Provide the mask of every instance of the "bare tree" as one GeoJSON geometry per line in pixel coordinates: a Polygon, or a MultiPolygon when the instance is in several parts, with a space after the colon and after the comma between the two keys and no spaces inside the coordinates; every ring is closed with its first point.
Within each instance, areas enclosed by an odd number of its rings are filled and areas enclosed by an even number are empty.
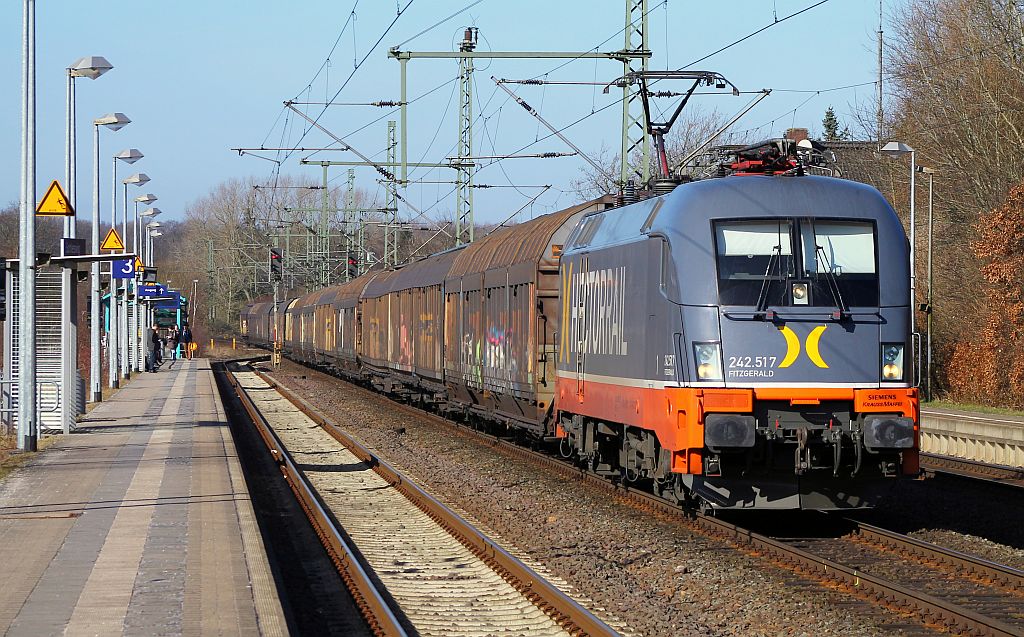
{"type": "MultiPolygon", "coordinates": [[[[887,70],[893,97],[888,127],[894,137],[916,148],[917,162],[935,169],[935,324],[941,362],[947,361],[951,352],[977,345],[984,336],[978,326],[992,320],[983,290],[991,291],[993,283],[984,276],[985,268],[1007,258],[1006,254],[968,248],[986,237],[993,217],[988,213],[1005,203],[1010,188],[1024,180],[1024,163],[1019,159],[1024,142],[1024,38],[1020,3],[1007,0],[920,0],[906,5],[893,21],[896,36],[889,46],[887,70]]],[[[966,396],[964,381],[951,373],[946,378],[955,395],[997,402],[1008,400],[991,386],[983,395],[966,396]]],[[[906,208],[908,171],[901,168],[893,173],[891,194],[897,205],[906,208]]],[[[918,254],[924,254],[922,242],[918,242],[918,254]]]]}

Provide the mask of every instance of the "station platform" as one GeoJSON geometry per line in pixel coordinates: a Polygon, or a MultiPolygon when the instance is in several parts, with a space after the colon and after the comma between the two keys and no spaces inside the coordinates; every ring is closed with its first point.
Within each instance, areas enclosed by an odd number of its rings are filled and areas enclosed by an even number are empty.
{"type": "Polygon", "coordinates": [[[974,462],[1018,468],[1024,466],[1024,418],[1013,415],[993,414],[924,406],[921,410],[921,450],[926,453],[963,459],[974,462]]]}
{"type": "Polygon", "coordinates": [[[3,583],[0,587],[0,634],[11,635],[284,635],[287,625],[209,360],[196,359],[163,366],[159,372],[139,374],[112,397],[86,414],[75,433],[65,436],[0,482],[0,560],[3,583]]]}

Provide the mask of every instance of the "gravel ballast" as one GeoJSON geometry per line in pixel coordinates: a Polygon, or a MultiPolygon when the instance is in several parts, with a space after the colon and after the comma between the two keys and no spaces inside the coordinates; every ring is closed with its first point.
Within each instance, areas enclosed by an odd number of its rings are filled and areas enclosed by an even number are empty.
{"type": "Polygon", "coordinates": [[[840,591],[830,590],[747,554],[730,545],[610,500],[607,492],[545,473],[534,463],[511,456],[441,425],[389,409],[390,405],[336,379],[287,362],[275,376],[437,496],[507,542],[515,554],[524,555],[573,587],[575,596],[593,600],[588,605],[624,631],[639,635],[869,635],[900,634],[900,627],[918,623],[878,609],[840,591]]]}

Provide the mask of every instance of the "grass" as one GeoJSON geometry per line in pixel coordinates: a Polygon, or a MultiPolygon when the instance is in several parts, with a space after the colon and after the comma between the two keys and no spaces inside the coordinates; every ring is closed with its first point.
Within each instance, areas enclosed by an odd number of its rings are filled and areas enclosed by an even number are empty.
{"type": "Polygon", "coordinates": [[[920,406],[924,409],[946,409],[958,411],[976,412],[985,414],[1019,416],[1024,418],[1024,411],[1001,407],[968,403],[962,403],[946,400],[934,400],[930,402],[922,402],[920,406]]]}
{"type": "MultiPolygon", "coordinates": [[[[6,477],[30,458],[33,456],[29,453],[17,453],[17,439],[16,435],[9,435],[5,434],[0,436],[0,481],[4,480],[6,477]]],[[[38,451],[42,451],[56,442],[60,437],[59,435],[43,436],[39,439],[37,447],[38,451]]]]}
{"type": "MultiPolygon", "coordinates": [[[[0,433],[0,482],[34,455],[30,453],[17,453],[17,435],[0,433]]],[[[54,444],[60,439],[62,435],[45,435],[38,438],[37,450],[41,452],[54,444]]],[[[103,401],[107,401],[121,389],[113,389],[104,384],[102,388],[103,401]]],[[[86,409],[87,413],[101,403],[86,403],[86,409]]],[[[121,388],[131,381],[121,380],[121,388]]]]}

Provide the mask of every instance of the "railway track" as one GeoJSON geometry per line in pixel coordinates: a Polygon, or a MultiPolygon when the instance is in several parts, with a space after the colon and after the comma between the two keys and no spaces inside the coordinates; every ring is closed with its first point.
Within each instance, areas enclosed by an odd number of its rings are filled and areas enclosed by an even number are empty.
{"type": "MultiPolygon", "coordinates": [[[[606,489],[618,500],[727,541],[757,556],[832,588],[839,587],[861,601],[912,618],[922,632],[949,632],[977,635],[1024,636],[1024,572],[924,542],[894,532],[849,520],[854,529],[840,538],[780,538],[762,534],[712,516],[681,510],[678,506],[643,491],[612,482],[563,461],[420,409],[393,401],[368,390],[362,390],[370,400],[418,418],[431,420],[510,453],[540,463],[556,473],[606,489]]],[[[278,386],[283,395],[308,413],[317,414],[315,409],[288,389],[278,386]]]]}
{"type": "Polygon", "coordinates": [[[772,538],[797,550],[842,567],[864,581],[863,587],[887,602],[917,611],[928,624],[943,626],[951,630],[982,635],[1024,635],[1024,572],[887,530],[851,520],[846,520],[853,528],[839,537],[772,538]]]}
{"type": "Polygon", "coordinates": [[[942,474],[984,481],[1004,486],[1024,489],[1024,468],[1011,467],[978,462],[970,460],[938,455],[921,453],[922,466],[926,471],[935,474],[942,474]]]}
{"type": "Polygon", "coordinates": [[[379,635],[566,635],[616,635],[615,631],[564,593],[334,425],[258,372],[234,370],[228,378],[339,569],[372,631],[379,635]]]}

